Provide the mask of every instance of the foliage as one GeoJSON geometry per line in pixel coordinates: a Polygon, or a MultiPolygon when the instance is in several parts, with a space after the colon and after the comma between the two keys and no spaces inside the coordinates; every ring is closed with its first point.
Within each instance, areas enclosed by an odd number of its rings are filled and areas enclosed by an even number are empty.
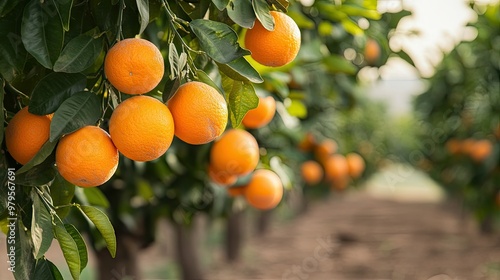
{"type": "MultiPolygon", "coordinates": [[[[466,204],[475,214],[481,220],[500,213],[497,200],[500,180],[499,166],[500,144],[497,132],[500,124],[500,55],[498,42],[500,38],[500,12],[499,3],[488,7],[473,3],[470,7],[478,11],[478,20],[470,25],[477,31],[477,37],[471,41],[459,43],[450,53],[446,54],[433,77],[429,79],[429,89],[417,98],[415,104],[420,123],[420,153],[413,155],[412,162],[427,171],[437,180],[442,183],[451,194],[463,198],[466,204]],[[476,161],[464,152],[454,150],[452,142],[459,143],[460,150],[464,149],[463,140],[474,141],[481,139],[489,141],[493,147],[484,160],[476,161]]],[[[477,151],[478,147],[473,147],[471,152],[477,151]]]]}

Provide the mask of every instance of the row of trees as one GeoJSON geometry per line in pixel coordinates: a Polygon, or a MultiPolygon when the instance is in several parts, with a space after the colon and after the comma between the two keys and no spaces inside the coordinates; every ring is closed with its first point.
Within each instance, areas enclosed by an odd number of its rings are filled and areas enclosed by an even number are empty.
{"type": "Polygon", "coordinates": [[[477,35],[474,40],[461,42],[449,53],[445,54],[443,60],[437,67],[435,74],[429,80],[429,89],[417,98],[415,103],[418,119],[420,121],[419,140],[423,157],[414,157],[412,162],[427,172],[444,186],[449,194],[462,200],[466,208],[470,209],[481,223],[484,231],[493,230],[493,221],[498,221],[499,214],[500,168],[500,137],[499,133],[500,123],[500,55],[498,44],[500,37],[500,4],[487,6],[480,3],[472,3],[471,8],[478,12],[478,20],[468,25],[476,30],[477,35]]]}

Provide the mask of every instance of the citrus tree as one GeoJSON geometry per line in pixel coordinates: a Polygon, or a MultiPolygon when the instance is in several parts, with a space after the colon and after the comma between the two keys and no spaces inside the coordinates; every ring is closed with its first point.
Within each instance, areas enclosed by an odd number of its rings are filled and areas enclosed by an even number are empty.
{"type": "Polygon", "coordinates": [[[62,279],[59,269],[44,256],[54,239],[58,241],[72,277],[77,280],[88,262],[87,247],[81,233],[87,233],[91,247],[98,253],[101,279],[111,279],[117,268],[108,258],[116,256],[127,275],[139,275],[134,257],[138,250],[154,243],[156,220],[166,217],[176,225],[178,252],[183,266],[184,278],[201,278],[190,237],[192,218],[202,211],[213,216],[227,215],[234,201],[226,199],[239,188],[220,188],[229,185],[244,186],[245,203],[258,209],[272,209],[282,200],[284,186],[289,189],[294,181],[293,170],[286,166],[297,166],[303,158],[288,158],[278,141],[284,139],[294,148],[304,130],[290,124],[298,117],[311,121],[335,103],[329,101],[337,98],[342,106],[350,104],[358,70],[365,65],[382,65],[390,54],[383,33],[371,36],[368,27],[362,28],[363,19],[374,25],[382,17],[376,11],[376,1],[318,1],[308,6],[281,0],[230,1],[226,0],[175,1],[159,0],[69,0],[29,1],[7,0],[0,3],[0,33],[5,40],[0,43],[2,58],[0,62],[0,102],[2,109],[0,176],[2,180],[0,211],[2,229],[6,235],[12,271],[17,279],[62,279]],[[374,37],[370,50],[363,56],[367,37],[374,37]],[[348,60],[344,54],[352,46],[355,56],[348,60]]]}
{"type": "Polygon", "coordinates": [[[482,222],[486,229],[491,226],[492,219],[499,216],[498,199],[500,174],[498,169],[500,150],[499,142],[500,82],[500,59],[497,42],[500,37],[500,10],[498,4],[487,6],[477,3],[470,6],[479,13],[477,21],[468,25],[478,32],[474,40],[461,42],[449,53],[444,56],[433,77],[429,79],[429,89],[418,97],[415,104],[421,125],[420,136],[421,149],[411,155],[412,162],[427,171],[437,180],[443,184],[450,194],[463,200],[466,207],[472,210],[475,216],[482,222]]]}

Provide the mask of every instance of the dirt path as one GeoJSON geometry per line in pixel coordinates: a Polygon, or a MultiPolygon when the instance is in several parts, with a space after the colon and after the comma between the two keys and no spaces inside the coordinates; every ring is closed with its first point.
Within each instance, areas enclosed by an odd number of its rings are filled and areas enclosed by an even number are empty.
{"type": "Polygon", "coordinates": [[[242,262],[234,265],[220,264],[207,274],[212,279],[331,279],[335,280],[352,279],[360,280],[377,279],[430,279],[435,280],[468,279],[500,279],[500,240],[494,236],[483,236],[475,232],[472,222],[460,218],[455,207],[445,203],[406,203],[376,199],[362,193],[357,192],[316,204],[305,214],[284,225],[275,225],[270,234],[263,238],[250,238],[246,245],[242,262]]]}

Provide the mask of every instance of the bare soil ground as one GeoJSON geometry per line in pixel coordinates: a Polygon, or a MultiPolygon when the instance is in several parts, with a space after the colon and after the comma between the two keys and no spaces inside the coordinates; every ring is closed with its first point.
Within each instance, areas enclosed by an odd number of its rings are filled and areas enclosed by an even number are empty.
{"type": "Polygon", "coordinates": [[[497,235],[482,235],[477,232],[475,223],[471,219],[460,214],[460,208],[450,203],[418,203],[400,202],[376,199],[362,192],[356,192],[312,205],[308,212],[285,224],[274,224],[269,234],[264,237],[248,237],[241,261],[233,265],[218,261],[207,274],[208,279],[330,279],[334,280],[353,279],[359,280],[378,279],[430,279],[434,280],[483,279],[500,279],[500,240],[497,235]]]}

